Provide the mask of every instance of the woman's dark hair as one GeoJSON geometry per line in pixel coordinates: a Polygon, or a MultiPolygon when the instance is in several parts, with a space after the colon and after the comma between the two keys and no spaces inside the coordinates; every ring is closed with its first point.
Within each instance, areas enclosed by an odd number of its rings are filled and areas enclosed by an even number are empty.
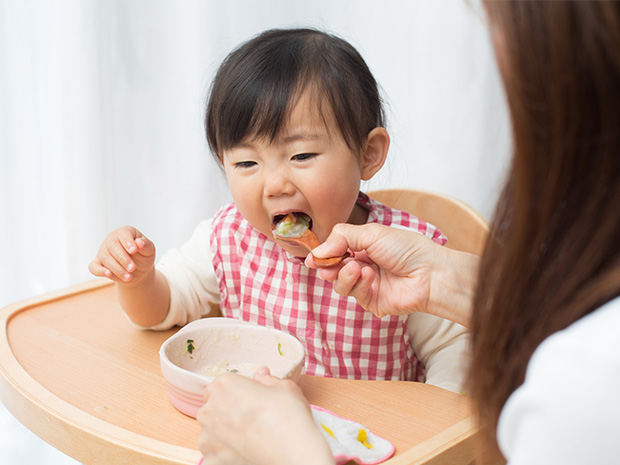
{"type": "Polygon", "coordinates": [[[215,158],[220,162],[223,152],[250,138],[263,137],[273,140],[286,122],[287,116],[303,92],[309,91],[325,120],[325,109],[331,112],[346,143],[353,150],[360,151],[369,132],[376,127],[384,125],[384,114],[377,84],[362,57],[349,43],[335,36],[314,29],[277,29],[267,31],[245,43],[229,54],[220,67],[212,84],[206,112],[205,125],[208,143],[215,158]]]}
{"type": "MultiPolygon", "coordinates": [[[[498,204],[486,249],[483,255],[472,323],[473,351],[470,389],[486,428],[482,436],[495,464],[499,455],[496,439],[496,430],[500,413],[509,396],[523,383],[527,365],[533,352],[545,338],[578,320],[620,294],[620,2],[505,2],[485,1],[486,7],[511,116],[514,147],[512,167],[498,204]]],[[[575,366],[575,376],[580,376],[585,367],[575,366]]]]}

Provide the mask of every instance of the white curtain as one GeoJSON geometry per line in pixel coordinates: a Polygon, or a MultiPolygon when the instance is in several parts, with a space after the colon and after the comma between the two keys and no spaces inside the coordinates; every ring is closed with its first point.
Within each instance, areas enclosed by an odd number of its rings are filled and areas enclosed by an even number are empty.
{"type": "MultiPolygon", "coordinates": [[[[123,224],[133,224],[154,240],[160,252],[185,240],[197,223],[229,200],[225,179],[208,153],[203,130],[204,101],[210,81],[221,60],[237,44],[268,28],[310,26],[328,30],[350,41],[364,57],[383,89],[388,111],[388,129],[393,139],[388,164],[365,188],[410,187],[442,192],[457,197],[490,217],[510,152],[510,135],[504,99],[482,11],[477,1],[467,0],[324,0],[310,2],[306,0],[183,0],[0,0],[0,305],[90,279],[87,267],[107,232],[123,224]]],[[[0,431],[0,455],[5,463],[43,463],[37,448],[8,439],[6,431],[0,431]]],[[[0,427],[7,429],[7,414],[0,413],[0,427]]]]}

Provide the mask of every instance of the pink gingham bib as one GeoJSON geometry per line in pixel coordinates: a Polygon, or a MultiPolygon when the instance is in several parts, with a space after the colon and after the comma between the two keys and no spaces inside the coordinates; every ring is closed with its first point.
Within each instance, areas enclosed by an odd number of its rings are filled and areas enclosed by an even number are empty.
{"type": "MultiPolygon", "coordinates": [[[[289,256],[280,246],[250,225],[232,203],[218,210],[213,220],[213,232],[210,239],[214,268],[219,283],[222,315],[289,332],[301,341],[306,351],[306,374],[342,378],[381,380],[405,380],[424,381],[423,369],[416,359],[410,346],[407,326],[408,316],[389,316],[379,319],[359,306],[354,298],[341,296],[333,290],[332,284],[317,277],[317,271],[304,266],[303,259],[289,256]]],[[[360,193],[358,202],[369,210],[368,221],[388,225],[397,225],[418,231],[438,243],[445,244],[446,238],[436,228],[406,212],[389,208],[360,193]]]]}

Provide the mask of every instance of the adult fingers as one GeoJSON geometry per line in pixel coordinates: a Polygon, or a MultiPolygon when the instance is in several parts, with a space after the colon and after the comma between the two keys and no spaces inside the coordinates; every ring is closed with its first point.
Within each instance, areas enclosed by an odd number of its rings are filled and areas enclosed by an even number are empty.
{"type": "Polygon", "coordinates": [[[340,268],[334,277],[333,271],[329,269],[323,270],[319,270],[319,277],[324,278],[325,274],[329,273],[334,290],[341,295],[346,296],[350,295],[355,285],[361,277],[361,272],[362,268],[360,264],[355,261],[350,261],[340,268]]]}
{"type": "Polygon", "coordinates": [[[313,255],[320,258],[325,258],[342,255],[349,249],[355,252],[363,250],[374,244],[386,233],[389,228],[373,223],[362,225],[354,225],[343,223],[334,226],[331,233],[327,238],[324,243],[312,250],[313,255]]]}
{"type": "Polygon", "coordinates": [[[251,377],[254,379],[258,377],[267,376],[271,376],[271,373],[269,367],[264,365],[260,365],[256,370],[253,376],[251,377]]]}
{"type": "MultiPolygon", "coordinates": [[[[252,383],[252,380],[242,375],[234,373],[225,373],[218,376],[207,385],[203,393],[203,400],[206,404],[213,395],[223,395],[227,396],[239,390],[239,386],[243,386],[248,383],[252,383]]],[[[203,406],[201,410],[206,410],[208,406],[203,406]]]]}
{"type": "Polygon", "coordinates": [[[252,377],[252,380],[256,381],[266,386],[271,386],[284,385],[288,382],[292,383],[296,385],[295,383],[289,380],[283,380],[270,374],[270,369],[266,366],[259,366],[256,371],[252,377]]]}
{"type": "Polygon", "coordinates": [[[375,277],[377,276],[374,269],[369,266],[363,266],[357,262],[353,261],[348,263],[341,269],[333,283],[334,290],[341,295],[354,297],[363,308],[370,311],[380,318],[383,314],[379,313],[373,303],[375,297],[374,293],[375,277]]]}

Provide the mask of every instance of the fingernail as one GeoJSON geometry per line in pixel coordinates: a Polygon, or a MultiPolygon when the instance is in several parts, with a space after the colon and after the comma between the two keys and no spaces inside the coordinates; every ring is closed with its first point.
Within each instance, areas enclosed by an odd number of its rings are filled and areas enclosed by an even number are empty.
{"type": "Polygon", "coordinates": [[[131,274],[127,273],[126,272],[123,277],[125,281],[129,281],[131,278],[131,274]]]}
{"type": "Polygon", "coordinates": [[[270,375],[270,371],[268,367],[263,365],[264,366],[259,366],[256,370],[253,376],[253,377],[266,375],[270,375]]]}
{"type": "Polygon", "coordinates": [[[321,252],[323,252],[326,248],[327,246],[324,244],[326,243],[323,243],[321,244],[312,250],[312,254],[320,258],[324,258],[322,257],[321,256],[321,252]]]}

